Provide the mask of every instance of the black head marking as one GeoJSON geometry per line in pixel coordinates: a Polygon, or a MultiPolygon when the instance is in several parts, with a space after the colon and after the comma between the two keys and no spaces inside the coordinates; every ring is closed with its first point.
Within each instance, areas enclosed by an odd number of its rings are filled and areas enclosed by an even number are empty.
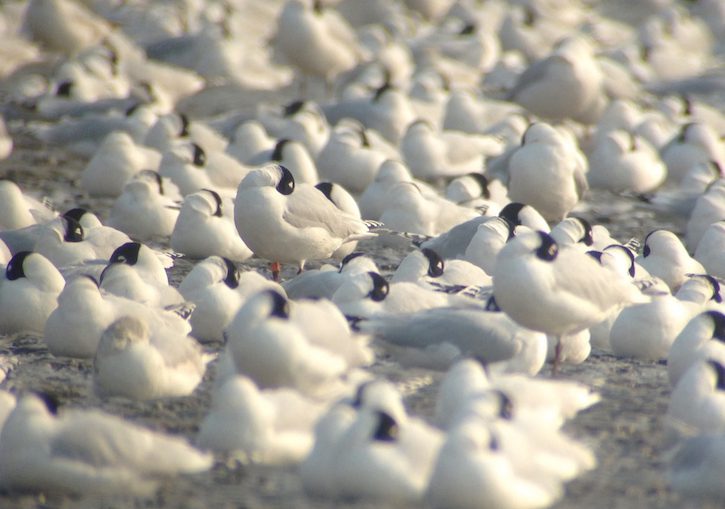
{"type": "Polygon", "coordinates": [[[692,122],[683,125],[678,136],[677,140],[681,143],[685,143],[686,141],[687,132],[690,127],[696,125],[696,123],[692,122]]]}
{"type": "Polygon", "coordinates": [[[530,27],[534,25],[537,19],[537,14],[535,10],[529,6],[524,7],[524,17],[523,24],[528,27],[530,27]]]}
{"type": "Polygon", "coordinates": [[[72,89],[74,85],[72,81],[67,80],[58,84],[55,94],[58,97],[70,97],[72,89]]]}
{"type": "Polygon", "coordinates": [[[709,300],[712,300],[717,303],[722,303],[721,287],[719,281],[714,277],[708,274],[699,274],[698,277],[701,277],[708,281],[713,291],[711,296],[709,300]]]}
{"type": "Polygon", "coordinates": [[[375,272],[369,271],[368,273],[373,283],[373,289],[368,293],[367,297],[370,297],[373,301],[377,302],[381,302],[387,297],[389,290],[389,285],[387,281],[379,274],[375,272]]]}
{"type": "Polygon", "coordinates": [[[602,251],[592,250],[586,252],[586,254],[590,256],[594,259],[600,264],[602,263],[601,260],[603,253],[602,251]]]}
{"type": "Polygon", "coordinates": [[[276,187],[276,189],[280,194],[285,195],[290,195],[294,190],[295,186],[295,182],[294,178],[292,174],[285,166],[279,165],[280,170],[282,174],[279,182],[276,187]]]}
{"type": "Polygon", "coordinates": [[[45,404],[46,408],[50,414],[54,415],[58,415],[58,410],[60,406],[60,401],[56,395],[45,392],[36,392],[35,395],[45,404]]]}
{"type": "Polygon", "coordinates": [[[193,149],[193,164],[198,167],[202,167],[206,164],[207,160],[206,154],[202,147],[195,143],[192,143],[193,149]]]}
{"type": "Polygon", "coordinates": [[[400,431],[398,423],[387,413],[379,410],[375,412],[378,419],[378,424],[372,436],[373,440],[387,442],[393,442],[398,440],[400,431]]]}
{"type": "Polygon", "coordinates": [[[156,182],[158,189],[160,195],[164,195],[165,193],[162,176],[156,171],[148,169],[143,169],[138,174],[139,178],[142,174],[144,176],[148,176],[156,182]]]}
{"type": "MultiPolygon", "coordinates": [[[[619,249],[623,251],[628,257],[630,261],[630,265],[628,271],[630,277],[635,277],[636,271],[635,261],[635,257],[632,251],[626,247],[622,245],[618,244],[613,244],[604,248],[604,251],[611,249],[619,249]]],[[[649,249],[648,252],[649,255],[649,249]]]]}
{"type": "Polygon", "coordinates": [[[537,231],[541,241],[541,246],[535,251],[537,258],[538,258],[544,261],[553,261],[557,257],[558,253],[558,246],[555,240],[548,234],[542,231],[537,231]]]}
{"type": "Polygon", "coordinates": [[[205,188],[204,187],[203,191],[210,193],[213,197],[216,203],[216,211],[212,214],[216,217],[222,217],[223,213],[222,208],[222,199],[220,195],[215,191],[211,189],[205,188]]]}
{"type": "Polygon", "coordinates": [[[386,91],[394,89],[393,88],[393,86],[386,79],[386,82],[380,87],[376,90],[372,100],[373,102],[377,102],[383,96],[386,91]]]}
{"type": "Polygon", "coordinates": [[[283,117],[289,117],[294,115],[301,111],[305,103],[303,100],[296,100],[284,106],[283,113],[283,117]]]}
{"type": "Polygon", "coordinates": [[[714,325],[713,334],[712,338],[725,343],[725,315],[719,311],[713,310],[709,310],[704,313],[708,315],[712,318],[714,325]]]}
{"type": "Polygon", "coordinates": [[[507,242],[511,240],[515,235],[515,231],[516,225],[513,223],[507,218],[502,216],[498,216],[500,220],[501,220],[506,224],[508,231],[508,233],[507,242]]]}
{"type": "Polygon", "coordinates": [[[693,111],[693,105],[691,100],[686,94],[682,93],[681,95],[680,93],[680,99],[682,103],[683,109],[683,113],[687,116],[691,116],[693,111]]]}
{"type": "Polygon", "coordinates": [[[488,446],[489,450],[495,452],[500,450],[500,444],[497,435],[491,431],[490,432],[490,438],[488,446]]]}
{"type": "Polygon", "coordinates": [[[362,407],[363,399],[363,395],[365,391],[373,382],[372,380],[361,383],[357,387],[355,393],[352,400],[349,404],[354,408],[359,409],[362,407]]]}
{"type": "Polygon", "coordinates": [[[113,264],[109,262],[104,268],[101,272],[99,276],[99,285],[103,283],[106,276],[107,271],[113,266],[113,264]]]}
{"type": "Polygon", "coordinates": [[[64,229],[64,233],[63,240],[66,242],[80,242],[84,240],[84,231],[82,227],[78,221],[71,216],[67,216],[63,215],[62,220],[64,229]]]}
{"type": "Polygon", "coordinates": [[[477,29],[477,27],[475,23],[468,23],[460,30],[459,35],[470,35],[475,33],[477,29]]]}
{"type": "Polygon", "coordinates": [[[518,226],[522,224],[519,215],[521,211],[526,205],[522,203],[516,202],[512,202],[504,206],[501,210],[497,216],[501,217],[505,219],[514,226],[518,226]]]}
{"type": "Polygon", "coordinates": [[[235,289],[239,286],[239,272],[233,262],[227,258],[222,257],[226,267],[226,275],[223,281],[228,288],[235,289]]]}
{"type": "Polygon", "coordinates": [[[428,248],[424,248],[420,250],[425,256],[428,260],[429,266],[427,273],[431,278],[439,277],[443,275],[445,266],[443,259],[434,251],[428,248]]]}
{"type": "Polygon", "coordinates": [[[717,361],[711,359],[706,362],[715,370],[717,376],[716,383],[716,389],[721,390],[725,390],[725,368],[722,364],[717,361]]]}
{"type": "Polygon", "coordinates": [[[73,218],[76,222],[80,222],[81,218],[88,212],[85,208],[77,207],[66,211],[61,215],[66,218],[73,218]]]}
{"type": "Polygon", "coordinates": [[[588,246],[592,246],[594,242],[593,239],[593,233],[591,225],[588,221],[582,218],[578,217],[574,217],[575,220],[579,221],[582,226],[584,230],[584,234],[578,242],[581,242],[588,246]]]}
{"type": "Polygon", "coordinates": [[[141,102],[140,102],[133,105],[126,109],[125,114],[126,117],[129,117],[133,115],[139,108],[142,104],[141,102]]]}
{"type": "Polygon", "coordinates": [[[141,247],[141,244],[137,242],[128,242],[118,247],[115,251],[114,251],[109,259],[109,264],[122,263],[130,265],[134,265],[137,263],[141,247]]]}
{"type": "Polygon", "coordinates": [[[333,189],[333,184],[330,182],[321,182],[317,184],[316,183],[315,187],[324,194],[327,199],[334,204],[331,194],[333,189]]]}
{"type": "Polygon", "coordinates": [[[363,256],[366,254],[360,251],[356,251],[349,254],[342,259],[340,266],[339,272],[341,272],[344,267],[352,260],[358,257],[363,256]]]}
{"type": "Polygon", "coordinates": [[[712,161],[709,161],[709,165],[712,169],[713,172],[718,179],[723,177],[724,176],[722,168],[719,162],[714,160],[710,160],[712,161]]]}
{"type": "Polygon", "coordinates": [[[529,131],[533,126],[537,124],[537,122],[531,122],[527,127],[523,134],[522,133],[521,142],[521,146],[524,146],[526,141],[526,137],[529,131]]]}
{"type": "Polygon", "coordinates": [[[488,299],[486,303],[485,310],[491,312],[500,312],[502,311],[497,302],[494,295],[491,295],[488,299]]]}
{"type": "Polygon", "coordinates": [[[100,287],[100,284],[98,280],[93,276],[89,274],[82,274],[77,277],[81,278],[85,278],[88,279],[92,281],[96,287],[100,287]]]}
{"type": "Polygon", "coordinates": [[[498,417],[502,419],[509,420],[513,420],[513,411],[514,407],[513,402],[506,393],[501,390],[497,389],[493,391],[497,396],[499,400],[499,410],[498,417]]]}
{"type": "Polygon", "coordinates": [[[362,126],[358,129],[359,137],[360,135],[361,144],[363,147],[370,148],[371,144],[365,128],[362,126]]]}
{"type": "Polygon", "coordinates": [[[156,181],[160,195],[164,195],[165,193],[162,176],[157,172],[152,170],[149,170],[153,175],[156,181]]]}
{"type": "Polygon", "coordinates": [[[274,290],[267,290],[266,294],[267,293],[270,297],[272,301],[272,308],[268,316],[283,319],[289,319],[290,308],[288,300],[283,295],[278,292],[274,290]]]}
{"type": "Polygon", "coordinates": [[[644,245],[642,253],[642,256],[646,258],[647,257],[651,254],[651,249],[648,243],[648,240],[651,235],[658,230],[654,230],[650,232],[649,232],[645,238],[644,241],[644,245]]]}
{"type": "Polygon", "coordinates": [[[26,277],[23,266],[25,260],[33,251],[20,251],[13,255],[6,267],[5,273],[6,275],[6,279],[11,281],[16,280],[20,278],[26,277]]]}
{"type": "Polygon", "coordinates": [[[179,116],[181,123],[181,128],[178,134],[179,137],[188,137],[190,133],[189,134],[189,129],[190,123],[188,118],[186,114],[180,112],[179,116]]]}
{"type": "Polygon", "coordinates": [[[282,161],[284,148],[291,140],[284,138],[279,140],[276,144],[274,149],[270,157],[270,161],[274,161],[278,162],[282,161]]]}
{"type": "Polygon", "coordinates": [[[481,189],[481,196],[486,199],[490,199],[490,192],[488,188],[489,182],[487,177],[481,173],[474,172],[467,175],[476,181],[479,185],[481,189]]]}

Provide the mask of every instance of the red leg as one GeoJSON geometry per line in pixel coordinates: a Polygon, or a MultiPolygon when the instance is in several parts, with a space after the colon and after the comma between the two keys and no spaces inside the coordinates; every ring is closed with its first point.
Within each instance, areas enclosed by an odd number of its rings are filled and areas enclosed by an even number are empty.
{"type": "Polygon", "coordinates": [[[272,262],[271,264],[270,262],[270,267],[272,274],[273,279],[275,282],[279,282],[280,280],[281,264],[278,262],[272,262]]]}

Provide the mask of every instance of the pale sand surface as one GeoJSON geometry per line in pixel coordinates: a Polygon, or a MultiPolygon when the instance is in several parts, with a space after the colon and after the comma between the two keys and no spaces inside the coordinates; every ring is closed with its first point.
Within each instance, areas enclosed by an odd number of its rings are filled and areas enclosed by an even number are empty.
{"type": "MultiPolygon", "coordinates": [[[[588,445],[596,452],[599,464],[597,469],[568,484],[565,496],[554,508],[656,508],[694,506],[669,490],[666,484],[666,450],[663,416],[670,392],[665,365],[617,358],[604,352],[594,351],[590,358],[579,366],[563,366],[561,378],[584,382],[602,395],[602,401],[566,425],[567,432],[588,445]]],[[[382,507],[376,503],[313,500],[306,496],[295,468],[269,468],[220,461],[211,472],[191,478],[177,478],[166,483],[154,499],[82,499],[0,495],[0,507],[320,507],[382,507]]],[[[100,401],[90,390],[92,362],[55,358],[49,354],[40,337],[25,335],[0,339],[0,355],[15,357],[19,363],[1,386],[16,391],[24,389],[46,390],[59,395],[66,404],[101,408],[156,429],[182,434],[192,439],[209,405],[213,368],[195,393],[190,397],[141,403],[118,399],[100,401]]],[[[60,211],[72,204],[85,205],[105,216],[110,206],[110,200],[88,200],[78,188],[78,177],[85,161],[61,150],[43,146],[27,135],[20,135],[15,153],[0,165],[0,177],[15,180],[25,189],[49,197],[60,211]]],[[[583,214],[594,222],[606,224],[615,236],[624,239],[635,236],[641,239],[652,228],[659,226],[681,231],[683,221],[657,213],[645,202],[593,193],[583,214]]],[[[432,414],[434,398],[442,373],[415,369],[404,369],[391,360],[381,360],[373,368],[374,373],[394,379],[405,395],[410,412],[428,417],[432,414]]],[[[384,270],[390,271],[404,254],[369,242],[359,246],[374,256],[384,270]]],[[[171,272],[171,280],[177,285],[194,263],[181,258],[171,272]]],[[[265,263],[254,259],[246,268],[264,269],[265,263]]],[[[211,350],[218,350],[222,345],[206,345],[211,350]]],[[[292,268],[283,275],[291,278],[292,268]]]]}

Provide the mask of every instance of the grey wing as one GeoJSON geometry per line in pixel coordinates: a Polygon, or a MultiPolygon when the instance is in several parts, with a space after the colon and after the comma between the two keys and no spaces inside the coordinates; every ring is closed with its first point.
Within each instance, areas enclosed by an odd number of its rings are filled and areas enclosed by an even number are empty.
{"type": "Polygon", "coordinates": [[[517,353],[519,347],[514,341],[515,334],[507,327],[497,314],[479,311],[444,308],[406,316],[394,317],[376,327],[378,336],[395,345],[406,347],[425,348],[446,342],[455,345],[464,355],[473,355],[488,362],[496,362],[509,359],[517,353]]]}
{"type": "Polygon", "coordinates": [[[313,187],[299,186],[287,201],[287,206],[282,218],[292,226],[298,228],[322,228],[328,231],[332,236],[344,239],[352,236],[364,234],[369,230],[363,221],[342,211],[325,198],[323,194],[313,187]]]}
{"type": "Polygon", "coordinates": [[[464,255],[467,247],[477,230],[479,225],[491,218],[487,216],[478,216],[456,226],[441,235],[423,243],[420,247],[431,249],[444,259],[460,258],[464,255]]]}
{"type": "Polygon", "coordinates": [[[507,100],[515,100],[516,96],[532,84],[543,79],[544,77],[549,71],[550,66],[556,61],[565,62],[567,61],[559,55],[553,55],[537,61],[530,65],[519,77],[514,87],[509,93],[507,100]]]}

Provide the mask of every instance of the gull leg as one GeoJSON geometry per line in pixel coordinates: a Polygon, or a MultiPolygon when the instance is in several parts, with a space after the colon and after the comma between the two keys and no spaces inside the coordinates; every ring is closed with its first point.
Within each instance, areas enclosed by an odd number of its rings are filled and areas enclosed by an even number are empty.
{"type": "Polygon", "coordinates": [[[281,264],[278,262],[273,262],[271,263],[270,264],[270,269],[272,273],[273,280],[278,283],[280,280],[281,264]]]}
{"type": "Polygon", "coordinates": [[[557,376],[561,358],[562,346],[561,337],[557,336],[556,340],[555,353],[552,369],[552,376],[557,376]]]}

